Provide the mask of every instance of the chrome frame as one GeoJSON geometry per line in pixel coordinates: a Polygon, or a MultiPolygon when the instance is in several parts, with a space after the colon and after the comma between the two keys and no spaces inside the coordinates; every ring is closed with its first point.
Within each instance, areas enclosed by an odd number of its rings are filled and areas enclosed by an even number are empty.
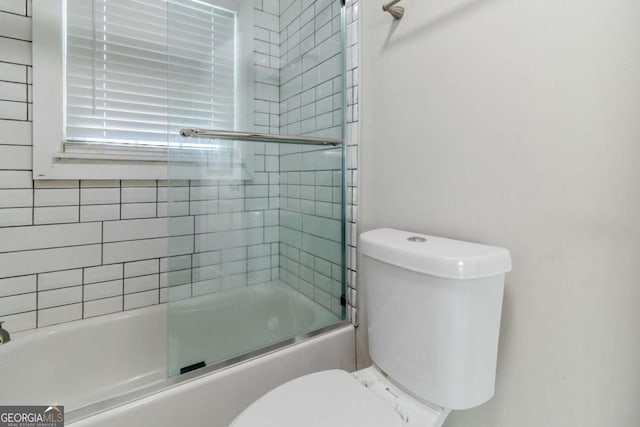
{"type": "Polygon", "coordinates": [[[180,135],[184,137],[204,137],[228,140],[236,140],[260,142],[293,144],[316,145],[327,145],[336,146],[344,144],[342,139],[315,137],[267,134],[221,130],[201,129],[191,129],[187,128],[180,131],[180,135]]]}
{"type": "Polygon", "coordinates": [[[157,383],[126,393],[116,396],[70,411],[65,414],[65,421],[71,423],[123,405],[180,385],[207,375],[219,372],[284,349],[324,334],[346,327],[353,327],[350,321],[344,320],[339,322],[260,349],[183,374],[174,376],[157,383]]]}

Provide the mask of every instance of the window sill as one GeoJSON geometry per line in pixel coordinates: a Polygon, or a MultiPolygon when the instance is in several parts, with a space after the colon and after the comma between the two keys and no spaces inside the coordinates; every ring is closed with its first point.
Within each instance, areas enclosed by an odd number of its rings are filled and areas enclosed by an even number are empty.
{"type": "Polygon", "coordinates": [[[50,168],[42,173],[33,176],[33,180],[167,180],[171,179],[190,180],[239,180],[252,179],[252,175],[244,164],[234,164],[230,170],[220,171],[208,170],[205,164],[200,159],[173,161],[166,155],[128,155],[89,153],[56,153],[50,168]]]}
{"type": "Polygon", "coordinates": [[[68,161],[117,162],[142,163],[161,163],[165,164],[169,161],[167,155],[135,155],[131,154],[123,155],[119,154],[97,153],[59,153],[54,156],[54,161],[68,161]]]}
{"type": "MultiPolygon", "coordinates": [[[[119,156],[94,154],[82,154],[60,153],[55,156],[50,168],[39,174],[34,174],[34,180],[114,180],[165,180],[169,179],[168,166],[166,158],[153,157],[148,159],[123,158],[119,156]]],[[[192,179],[192,177],[178,178],[176,175],[175,179],[192,179]]],[[[172,179],[174,174],[172,170],[172,179]]]]}

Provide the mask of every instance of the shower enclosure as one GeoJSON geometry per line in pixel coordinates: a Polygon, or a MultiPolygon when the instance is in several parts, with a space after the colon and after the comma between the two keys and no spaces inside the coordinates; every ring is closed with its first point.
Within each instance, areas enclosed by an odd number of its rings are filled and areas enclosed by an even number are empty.
{"type": "MultiPolygon", "coordinates": [[[[140,419],[162,418],[152,425],[178,425],[185,412],[211,426],[209,408],[218,404],[220,426],[267,390],[291,378],[323,369],[354,369],[354,333],[345,316],[345,190],[343,12],[340,0],[54,0],[33,2],[37,27],[58,28],[67,48],[64,63],[72,131],[84,132],[81,141],[98,150],[107,142],[110,150],[103,163],[144,169],[144,198],[155,191],[153,209],[142,217],[87,221],[101,233],[103,257],[65,275],[55,274],[63,288],[81,290],[74,280],[91,270],[96,277],[82,287],[102,297],[87,303],[121,302],[116,311],[77,320],[16,333],[10,343],[0,346],[1,404],[59,403],[65,406],[67,422],[88,426],[138,425],[140,419]],[[161,175],[168,157],[167,181],[156,181],[161,175]],[[125,242],[128,254],[121,260],[117,253],[125,242]],[[210,373],[233,363],[224,373],[210,373]],[[110,258],[104,256],[106,246],[112,249],[110,258]],[[105,238],[108,227],[114,236],[105,238]]],[[[58,38],[39,36],[36,45],[58,38]]],[[[34,274],[24,278],[41,284],[34,274]]]]}
{"type": "Polygon", "coordinates": [[[167,271],[168,327],[168,376],[173,376],[206,367],[206,371],[273,350],[340,324],[345,318],[345,237],[343,124],[344,120],[343,22],[341,5],[339,0],[173,0],[168,3],[169,88],[169,181],[168,186],[169,252],[167,271]]]}

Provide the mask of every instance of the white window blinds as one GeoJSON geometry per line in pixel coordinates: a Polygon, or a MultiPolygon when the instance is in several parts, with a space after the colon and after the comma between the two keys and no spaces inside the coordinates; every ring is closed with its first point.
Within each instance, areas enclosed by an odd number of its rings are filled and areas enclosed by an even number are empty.
{"type": "Polygon", "coordinates": [[[167,145],[169,132],[176,132],[182,127],[190,127],[233,130],[235,126],[237,51],[237,12],[220,8],[206,1],[188,0],[67,0],[66,49],[66,140],[74,141],[124,143],[135,145],[167,145]]]}

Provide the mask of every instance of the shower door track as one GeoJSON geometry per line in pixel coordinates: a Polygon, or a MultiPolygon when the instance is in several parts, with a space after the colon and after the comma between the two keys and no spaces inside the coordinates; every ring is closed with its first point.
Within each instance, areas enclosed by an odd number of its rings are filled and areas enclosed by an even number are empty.
{"type": "Polygon", "coordinates": [[[236,140],[260,142],[293,144],[312,145],[321,145],[338,146],[343,144],[343,139],[302,136],[297,136],[243,132],[222,130],[202,129],[182,129],[179,134],[184,137],[203,137],[226,140],[236,140]]]}

